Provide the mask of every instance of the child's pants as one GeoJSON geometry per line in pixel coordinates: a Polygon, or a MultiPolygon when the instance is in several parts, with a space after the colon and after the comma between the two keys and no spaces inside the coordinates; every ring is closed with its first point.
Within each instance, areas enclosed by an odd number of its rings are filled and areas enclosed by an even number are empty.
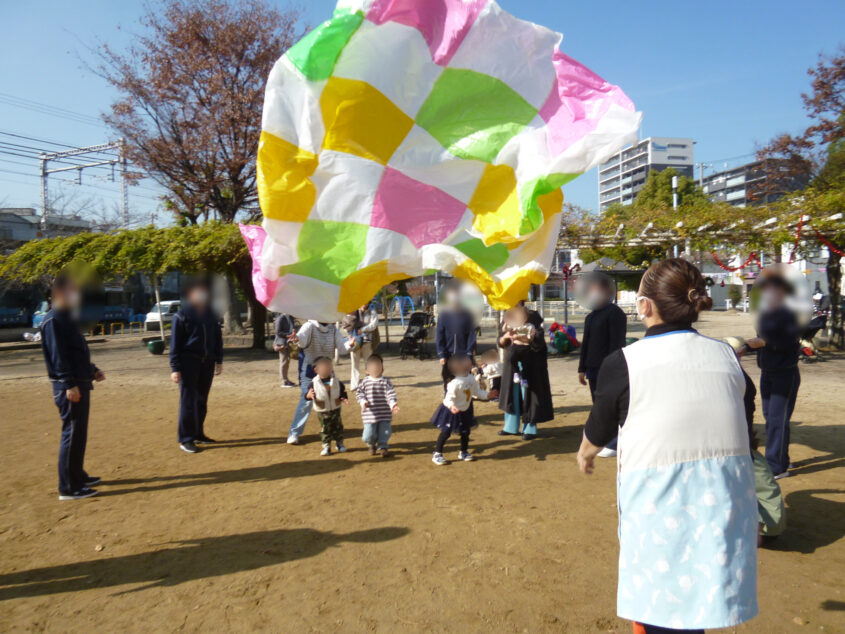
{"type": "Polygon", "coordinates": [[[386,420],[373,423],[365,423],[362,438],[363,442],[369,445],[377,445],[377,449],[388,449],[388,444],[391,433],[391,420],[386,420]]]}
{"type": "Polygon", "coordinates": [[[341,418],[341,410],[338,409],[326,412],[318,412],[318,418],[321,424],[321,440],[324,445],[332,441],[342,443],[344,430],[341,418]]]}
{"type": "MultiPolygon", "coordinates": [[[[452,434],[452,430],[447,428],[442,430],[437,440],[436,447],[436,452],[442,454],[445,442],[452,434]]],[[[460,443],[461,451],[464,452],[468,451],[468,446],[470,434],[468,431],[460,433],[460,443]]]]}

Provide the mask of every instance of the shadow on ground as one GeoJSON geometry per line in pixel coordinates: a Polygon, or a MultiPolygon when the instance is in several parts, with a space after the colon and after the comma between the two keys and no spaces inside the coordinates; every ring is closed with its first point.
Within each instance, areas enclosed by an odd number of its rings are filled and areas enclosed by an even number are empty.
{"type": "Polygon", "coordinates": [[[127,591],[136,591],[158,586],[170,587],[189,581],[252,570],[318,555],[328,549],[347,543],[379,543],[403,537],[409,533],[409,529],[402,527],[381,527],[344,534],[338,534],[310,529],[285,529],[181,541],[164,549],[129,555],[34,569],[0,575],[0,601],[24,597],[38,596],[120,586],[128,584],[145,584],[127,591]]]}
{"type": "Polygon", "coordinates": [[[193,486],[221,484],[235,482],[254,482],[271,481],[337,472],[351,468],[354,463],[348,460],[339,458],[329,460],[321,459],[278,463],[274,464],[213,472],[181,474],[170,476],[159,476],[141,479],[127,479],[109,480],[103,484],[109,487],[100,491],[100,497],[156,491],[193,486]]]}
{"type": "Polygon", "coordinates": [[[770,544],[771,550],[792,551],[808,554],[836,542],[845,537],[845,489],[813,489],[795,491],[786,495],[785,500],[787,507],[787,530],[770,544]],[[828,499],[835,496],[840,499],[828,499]]]}

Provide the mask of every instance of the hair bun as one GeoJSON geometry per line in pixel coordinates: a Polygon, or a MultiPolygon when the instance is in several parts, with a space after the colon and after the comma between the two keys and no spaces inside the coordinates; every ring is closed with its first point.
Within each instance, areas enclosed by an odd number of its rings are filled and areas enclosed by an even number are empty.
{"type": "Polygon", "coordinates": [[[698,313],[705,310],[711,310],[713,303],[712,298],[708,296],[706,289],[698,289],[694,288],[689,290],[688,295],[691,304],[696,312],[698,313]]]}

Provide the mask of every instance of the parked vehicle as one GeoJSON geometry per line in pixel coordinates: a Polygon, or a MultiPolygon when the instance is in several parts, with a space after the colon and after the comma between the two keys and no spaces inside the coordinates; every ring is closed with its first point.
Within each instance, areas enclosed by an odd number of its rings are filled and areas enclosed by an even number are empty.
{"type": "MultiPolygon", "coordinates": [[[[117,322],[122,322],[127,323],[132,321],[133,315],[131,308],[120,305],[107,305],[95,298],[83,304],[79,320],[80,323],[86,326],[90,326],[99,323],[107,324],[117,322]]],[[[38,309],[33,313],[32,322],[32,328],[39,328],[46,314],[50,309],[50,304],[46,301],[42,301],[38,309]]]]}
{"type": "Polygon", "coordinates": [[[144,323],[144,331],[150,330],[150,325],[155,326],[155,329],[160,329],[161,324],[159,319],[163,319],[164,325],[172,322],[173,318],[182,305],[180,300],[160,301],[161,310],[159,314],[159,304],[155,304],[147,314],[144,323]]]}
{"type": "Polygon", "coordinates": [[[31,317],[40,297],[40,293],[33,287],[25,287],[27,288],[13,290],[6,288],[0,288],[0,328],[5,326],[12,327],[27,326],[30,322],[31,317]]]}

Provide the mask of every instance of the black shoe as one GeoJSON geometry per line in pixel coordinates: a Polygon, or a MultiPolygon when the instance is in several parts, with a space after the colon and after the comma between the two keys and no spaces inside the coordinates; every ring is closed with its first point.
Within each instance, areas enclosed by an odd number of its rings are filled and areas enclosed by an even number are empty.
{"type": "Polygon", "coordinates": [[[89,488],[97,485],[101,483],[101,478],[96,476],[90,476],[90,475],[85,478],[83,483],[85,487],[89,488]]]}
{"type": "Polygon", "coordinates": [[[517,433],[509,432],[502,430],[498,431],[498,435],[503,436],[515,436],[520,435],[517,433]]]}
{"type": "Polygon", "coordinates": [[[204,435],[196,439],[195,442],[197,444],[213,444],[217,442],[216,440],[212,439],[211,438],[204,435]]]}
{"type": "Polygon", "coordinates": [[[179,448],[188,453],[197,453],[201,450],[195,445],[194,441],[189,441],[180,443],[179,448]]]}
{"type": "Polygon", "coordinates": [[[522,440],[532,440],[537,438],[537,435],[535,434],[523,434],[522,438],[524,439],[522,440]]]}
{"type": "Polygon", "coordinates": [[[71,500],[82,499],[92,497],[97,495],[99,491],[86,487],[84,487],[76,491],[69,493],[60,493],[59,500],[71,500]]]}

